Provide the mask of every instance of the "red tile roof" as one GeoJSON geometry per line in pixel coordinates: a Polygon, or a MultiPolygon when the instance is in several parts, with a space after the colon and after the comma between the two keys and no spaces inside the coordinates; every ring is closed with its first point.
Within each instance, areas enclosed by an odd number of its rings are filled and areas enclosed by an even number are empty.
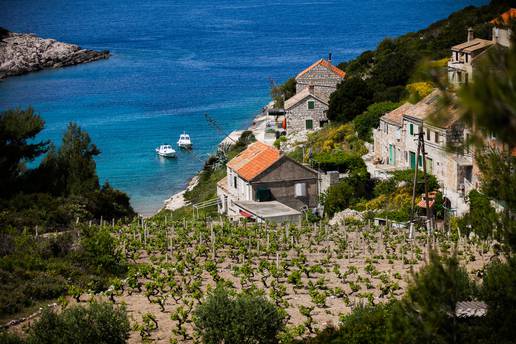
{"type": "Polygon", "coordinates": [[[516,20],[516,8],[512,8],[507,11],[503,13],[498,17],[492,20],[491,19],[491,23],[497,25],[502,24],[500,23],[500,19],[505,24],[511,24],[509,23],[513,20],[516,20]]]}
{"type": "Polygon", "coordinates": [[[246,150],[242,152],[230,161],[227,166],[236,172],[239,176],[248,181],[250,181],[263,172],[281,158],[280,151],[272,147],[260,142],[255,142],[248,146],[246,150]]]}
{"type": "Polygon", "coordinates": [[[340,77],[343,78],[345,77],[346,73],[337,67],[333,65],[329,61],[322,59],[320,59],[313,64],[309,67],[304,70],[296,76],[296,79],[302,76],[314,68],[319,65],[321,65],[340,77]]]}

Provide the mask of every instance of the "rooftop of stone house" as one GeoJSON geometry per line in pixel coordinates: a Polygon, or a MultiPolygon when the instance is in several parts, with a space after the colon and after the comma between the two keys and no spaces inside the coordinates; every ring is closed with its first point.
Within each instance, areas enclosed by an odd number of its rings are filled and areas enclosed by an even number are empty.
{"type": "Polygon", "coordinates": [[[486,315],[488,307],[486,303],[481,301],[460,301],[462,302],[457,302],[455,311],[455,315],[460,318],[482,317],[486,315]]]}
{"type": "Polygon", "coordinates": [[[438,89],[434,89],[431,93],[415,104],[411,104],[401,115],[406,116],[424,121],[429,124],[445,129],[451,127],[460,118],[460,113],[459,109],[452,105],[448,106],[446,109],[441,106],[441,91],[438,89]]]}
{"type": "Polygon", "coordinates": [[[471,40],[451,47],[451,50],[454,51],[470,53],[480,50],[482,50],[495,44],[496,43],[492,41],[479,38],[475,38],[471,40]]]}
{"type": "Polygon", "coordinates": [[[287,110],[291,108],[303,100],[310,96],[311,96],[323,103],[327,105],[328,105],[329,101],[328,97],[322,94],[319,94],[308,87],[307,87],[290,98],[285,101],[284,105],[284,109],[287,110]]]}
{"type": "Polygon", "coordinates": [[[406,102],[397,108],[387,113],[381,117],[381,119],[391,124],[396,125],[402,127],[403,115],[409,111],[414,105],[408,102],[406,102]]]}
{"type": "Polygon", "coordinates": [[[337,67],[333,65],[330,61],[324,59],[320,59],[297,75],[296,78],[297,79],[301,77],[317,66],[320,65],[326,68],[338,76],[342,78],[344,78],[346,74],[346,73],[337,67]]]}
{"type": "Polygon", "coordinates": [[[516,8],[510,8],[510,9],[503,13],[498,17],[490,21],[490,23],[495,25],[508,24],[513,20],[516,20],[516,8]]]}
{"type": "Polygon", "coordinates": [[[248,146],[249,147],[234,158],[228,162],[227,166],[236,172],[239,176],[248,181],[250,181],[263,172],[281,158],[280,151],[272,147],[261,142],[257,141],[248,146]]]}

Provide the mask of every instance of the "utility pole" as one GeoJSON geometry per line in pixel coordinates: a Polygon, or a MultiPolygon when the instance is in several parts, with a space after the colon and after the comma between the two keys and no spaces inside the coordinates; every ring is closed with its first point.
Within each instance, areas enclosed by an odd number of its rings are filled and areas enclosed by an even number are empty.
{"type": "Polygon", "coordinates": [[[417,150],[413,183],[412,202],[410,222],[411,230],[410,236],[412,237],[412,228],[414,219],[415,205],[416,191],[417,181],[419,166],[420,152],[421,154],[422,163],[423,169],[424,181],[425,203],[426,208],[427,226],[427,230],[431,233],[433,228],[432,211],[429,204],[428,177],[426,163],[426,155],[425,148],[424,131],[422,130],[422,126],[420,126],[417,140],[418,140],[417,150]]]}

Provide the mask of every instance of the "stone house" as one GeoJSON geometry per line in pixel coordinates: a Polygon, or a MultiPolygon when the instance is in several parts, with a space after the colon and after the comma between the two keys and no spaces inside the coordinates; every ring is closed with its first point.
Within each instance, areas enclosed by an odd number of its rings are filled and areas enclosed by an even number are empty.
{"type": "Polygon", "coordinates": [[[227,215],[231,218],[247,217],[259,221],[286,222],[301,221],[302,211],[317,208],[319,187],[318,173],[310,168],[303,165],[282,154],[279,150],[260,142],[255,142],[233,159],[227,165],[227,176],[217,183],[217,196],[219,200],[219,212],[227,215]]]}
{"type": "Polygon", "coordinates": [[[292,97],[285,101],[284,107],[286,115],[287,129],[288,133],[306,130],[318,130],[328,122],[326,114],[328,107],[330,95],[336,90],[337,86],[345,77],[345,72],[332,65],[330,56],[330,60],[321,59],[316,62],[296,76],[296,94],[292,97]]]}
{"type": "Polygon", "coordinates": [[[326,113],[327,113],[329,102],[329,98],[324,95],[315,92],[314,86],[309,86],[285,101],[284,106],[286,113],[286,119],[287,131],[316,130],[322,128],[328,121],[326,113]]]}
{"type": "Polygon", "coordinates": [[[451,47],[451,57],[448,63],[448,78],[450,83],[456,85],[471,82],[476,64],[479,62],[489,49],[493,47],[506,48],[510,48],[511,44],[511,37],[512,33],[508,25],[512,20],[516,19],[516,8],[513,8],[502,14],[499,18],[493,19],[490,23],[494,25],[492,29],[492,40],[474,38],[473,28],[469,28],[466,42],[451,47]]]}
{"type": "MultiPolygon", "coordinates": [[[[463,194],[465,189],[473,184],[473,160],[471,152],[467,148],[459,153],[450,152],[448,147],[460,145],[467,139],[468,131],[458,120],[457,111],[453,108],[446,109],[444,118],[436,121],[431,117],[439,108],[440,91],[435,90],[416,104],[406,103],[381,117],[379,127],[373,131],[374,142],[373,146],[374,162],[372,174],[376,175],[377,170],[390,171],[401,169],[416,168],[417,140],[417,133],[424,132],[427,171],[436,176],[443,187],[444,194],[452,201],[452,206],[463,208],[463,202],[457,199],[463,194]]],[[[422,157],[420,156],[417,168],[423,169],[422,157]]]]}

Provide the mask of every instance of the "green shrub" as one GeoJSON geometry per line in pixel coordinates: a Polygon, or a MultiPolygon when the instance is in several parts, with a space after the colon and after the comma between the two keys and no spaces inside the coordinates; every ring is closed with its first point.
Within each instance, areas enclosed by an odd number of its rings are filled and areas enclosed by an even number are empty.
{"type": "Polygon", "coordinates": [[[376,103],[369,105],[366,111],[359,115],[353,120],[353,124],[358,137],[363,140],[367,141],[372,142],[372,129],[377,128],[379,124],[380,117],[386,113],[393,110],[399,106],[399,104],[387,101],[388,102],[382,102],[376,103]]]}
{"type": "Polygon", "coordinates": [[[463,234],[467,235],[471,232],[473,232],[481,238],[485,239],[493,236],[493,229],[497,229],[499,220],[495,209],[491,206],[489,198],[483,194],[475,190],[471,190],[468,195],[469,199],[470,211],[459,220],[459,226],[463,234]]]}
{"type": "Polygon", "coordinates": [[[355,154],[338,150],[337,151],[327,152],[314,154],[312,162],[312,166],[315,168],[319,168],[324,171],[338,171],[342,173],[360,169],[365,169],[365,164],[362,158],[355,154]]]}
{"type": "Polygon", "coordinates": [[[239,294],[232,296],[223,287],[219,286],[208,296],[206,301],[199,305],[196,309],[194,315],[194,321],[196,329],[201,336],[204,343],[211,344],[218,344],[223,342],[227,344],[238,343],[278,343],[277,335],[284,327],[284,315],[278,308],[263,297],[246,294],[239,294]]]}
{"type": "Polygon", "coordinates": [[[326,214],[331,218],[335,213],[348,208],[354,196],[354,192],[353,188],[347,181],[342,181],[337,184],[333,185],[329,188],[324,196],[322,201],[324,206],[324,210],[326,214]]]}
{"type": "Polygon", "coordinates": [[[98,303],[94,302],[86,306],[76,306],[69,308],[58,314],[47,309],[42,314],[41,318],[32,325],[28,337],[27,342],[31,344],[63,344],[74,343],[78,344],[103,343],[110,344],[125,343],[129,337],[130,325],[125,308],[115,306],[110,303],[98,303]]]}

